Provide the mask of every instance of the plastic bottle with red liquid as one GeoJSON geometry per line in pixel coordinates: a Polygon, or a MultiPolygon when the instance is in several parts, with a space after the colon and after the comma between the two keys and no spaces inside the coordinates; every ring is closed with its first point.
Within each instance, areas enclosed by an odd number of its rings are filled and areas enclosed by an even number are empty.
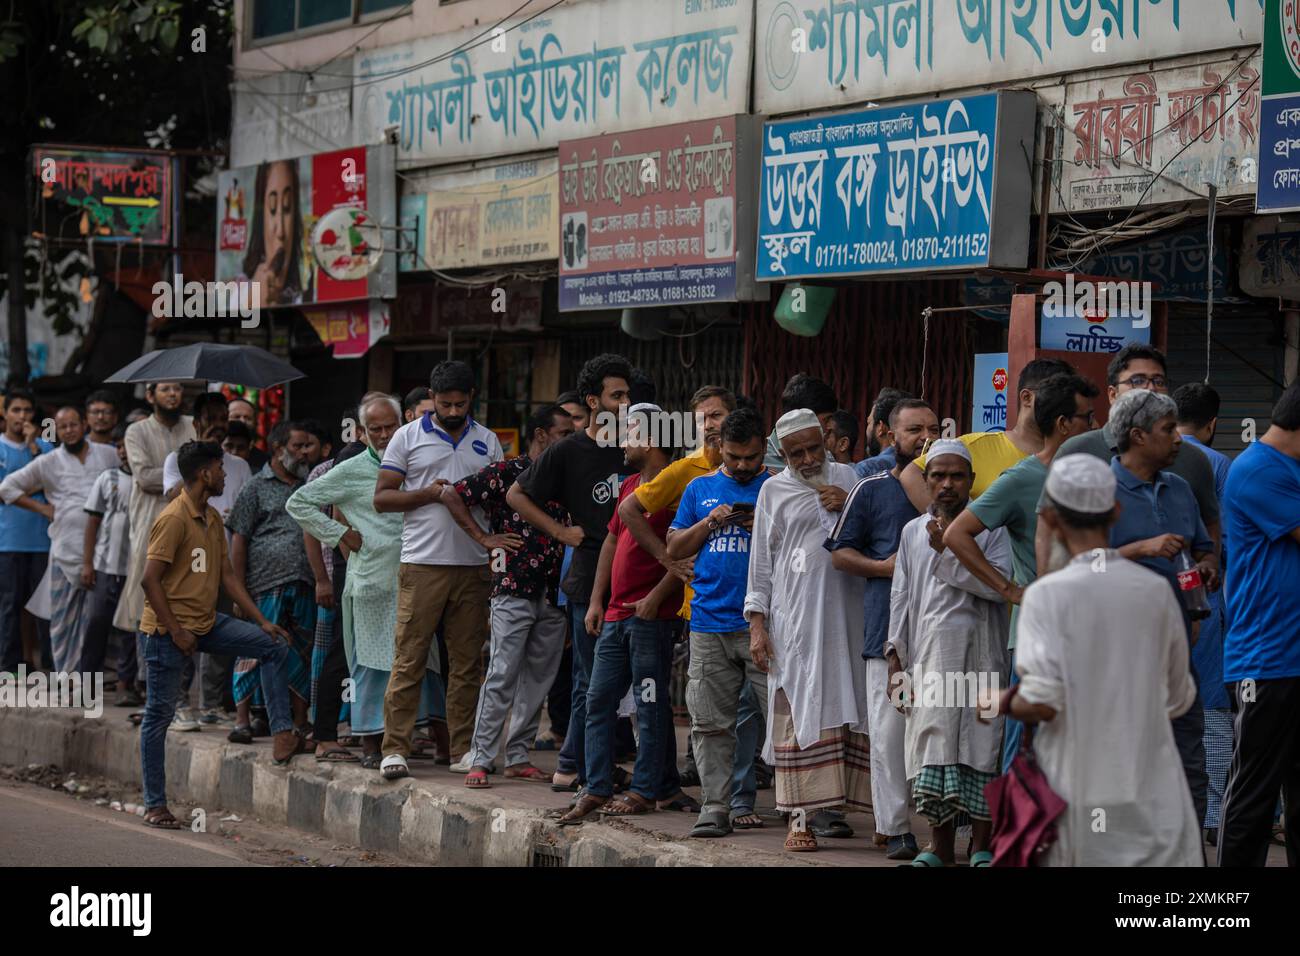
{"type": "Polygon", "coordinates": [[[1189,549],[1183,549],[1175,560],[1175,566],[1180,595],[1189,617],[1193,620],[1199,620],[1209,617],[1211,613],[1206,587],[1199,569],[1192,558],[1189,549]]]}

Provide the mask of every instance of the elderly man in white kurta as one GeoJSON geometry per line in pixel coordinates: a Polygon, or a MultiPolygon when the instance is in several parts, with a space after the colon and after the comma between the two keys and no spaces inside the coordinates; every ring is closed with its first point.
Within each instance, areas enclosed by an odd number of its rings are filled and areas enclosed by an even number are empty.
{"type": "Polygon", "coordinates": [[[1186,630],[1178,600],[1161,576],[1109,548],[1109,528],[1116,518],[1115,477],[1109,465],[1085,453],[1055,459],[1045,484],[1045,506],[1040,518],[1072,557],[1065,567],[1027,586],[1018,620],[1016,666],[1021,681],[1005,695],[1003,711],[1038,728],[1032,745],[1045,778],[1067,807],[1056,821],[1057,839],[1041,861],[1050,866],[1204,866],[1200,827],[1170,722],[1193,706],[1197,690],[1189,672],[1186,630]]]}
{"type": "Polygon", "coordinates": [[[47,572],[49,580],[51,650],[55,672],[76,671],[81,657],[85,598],[89,592],[81,586],[84,534],[87,518],[85,504],[99,474],[118,465],[115,447],[88,442],[85,437],[86,425],[81,408],[68,406],[58,410],[54,421],[60,445],[50,452],[40,455],[0,483],[0,500],[38,513],[50,520],[50,562],[47,572]],[[43,490],[46,501],[37,501],[33,496],[43,490]]]}
{"type": "MultiPolygon", "coordinates": [[[[954,866],[957,817],[966,813],[972,822],[973,849],[970,866],[989,866],[990,810],[982,790],[999,773],[1003,718],[980,721],[981,696],[996,701],[1007,666],[1008,616],[1003,597],[972,574],[942,542],[944,529],[965,509],[974,477],[970,452],[962,442],[949,439],[935,442],[928,451],[924,476],[933,502],[930,509],[903,527],[891,589],[889,637],[883,648],[889,665],[891,697],[905,717],[905,771],[919,812],[932,823],[932,849],[916,856],[913,866],[954,866]]],[[[1010,569],[1010,544],[1005,528],[983,532],[974,539],[991,565],[1005,575],[1010,569]]]]}
{"type": "Polygon", "coordinates": [[[829,460],[819,420],[812,411],[798,408],[777,421],[776,434],[787,468],[762,486],[756,503],[744,613],[751,626],[751,654],[756,665],[768,673],[769,701],[768,732],[762,757],[775,767],[776,808],[790,813],[790,829],[785,846],[792,851],[816,850],[817,842],[805,819],[816,809],[841,806],[864,811],[870,802],[865,663],[860,652],[863,618],[863,578],[836,571],[822,545],[836,518],[825,506],[840,506],[844,495],[858,480],[852,467],[829,460]]]}

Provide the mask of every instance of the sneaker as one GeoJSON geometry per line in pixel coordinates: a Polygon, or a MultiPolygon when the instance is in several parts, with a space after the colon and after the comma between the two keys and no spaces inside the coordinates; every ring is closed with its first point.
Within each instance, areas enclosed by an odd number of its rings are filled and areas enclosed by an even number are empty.
{"type": "Polygon", "coordinates": [[[910,860],[915,858],[920,851],[913,833],[902,834],[888,837],[886,857],[892,860],[910,860]]]}
{"type": "Polygon", "coordinates": [[[225,723],[226,719],[223,713],[214,709],[209,709],[204,711],[199,715],[198,719],[201,724],[210,725],[215,725],[225,723]]]}
{"type": "Polygon", "coordinates": [[[470,759],[472,754],[468,751],[461,759],[450,765],[449,770],[454,773],[467,774],[475,766],[470,759]]]}
{"type": "Polygon", "coordinates": [[[178,708],[175,713],[169,728],[170,730],[180,732],[195,732],[200,730],[201,726],[199,722],[193,715],[189,708],[178,708]]]}

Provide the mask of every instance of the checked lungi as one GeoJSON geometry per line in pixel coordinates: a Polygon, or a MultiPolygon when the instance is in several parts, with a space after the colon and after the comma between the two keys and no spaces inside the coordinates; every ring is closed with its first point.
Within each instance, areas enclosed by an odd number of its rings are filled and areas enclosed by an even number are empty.
{"type": "Polygon", "coordinates": [[[842,727],[822,730],[819,740],[802,749],[797,744],[789,703],[783,690],[778,690],[772,702],[773,717],[771,731],[775,762],[776,808],[781,811],[810,810],[842,806],[858,810],[870,810],[870,752],[867,736],[842,727]]]}
{"type": "Polygon", "coordinates": [[[923,766],[914,781],[912,789],[918,812],[924,816],[935,826],[942,826],[962,816],[965,823],[967,814],[972,820],[991,821],[991,814],[984,792],[984,787],[998,777],[995,773],[979,771],[963,764],[938,766],[923,766]]]}
{"type": "MultiPolygon", "coordinates": [[[[259,610],[269,621],[282,627],[290,634],[290,651],[286,663],[290,691],[302,700],[310,701],[310,666],[315,630],[316,608],[314,586],[301,582],[291,582],[262,593],[255,598],[259,610]]],[[[251,699],[252,706],[265,706],[257,671],[260,663],[257,659],[239,658],[235,664],[233,678],[233,695],[237,704],[251,699]]]]}

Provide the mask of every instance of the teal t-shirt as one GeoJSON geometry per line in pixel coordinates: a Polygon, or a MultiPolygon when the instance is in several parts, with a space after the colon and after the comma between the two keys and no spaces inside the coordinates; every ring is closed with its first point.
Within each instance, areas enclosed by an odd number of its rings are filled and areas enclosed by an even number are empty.
{"type": "MultiPolygon", "coordinates": [[[[1036,561],[1034,543],[1037,521],[1037,506],[1049,471],[1036,455],[1029,455],[1002,473],[978,498],[971,501],[967,507],[988,529],[1007,528],[1012,554],[1012,581],[1023,588],[1036,579],[1036,561]]],[[[1009,647],[1014,648],[1019,605],[1012,605],[1009,647]]]]}

